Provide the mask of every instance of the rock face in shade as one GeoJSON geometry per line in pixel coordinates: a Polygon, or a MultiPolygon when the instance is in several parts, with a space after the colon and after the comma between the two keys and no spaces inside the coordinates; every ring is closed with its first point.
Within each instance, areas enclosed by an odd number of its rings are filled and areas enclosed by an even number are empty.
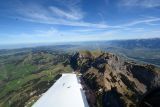
{"type": "Polygon", "coordinates": [[[73,55],[70,59],[70,64],[75,71],[80,72],[82,73],[82,77],[87,87],[86,90],[86,94],[88,94],[88,99],[91,106],[96,107],[124,107],[137,106],[138,102],[142,99],[143,95],[149,91],[159,86],[160,86],[160,69],[152,65],[145,65],[139,64],[132,62],[126,61],[117,56],[114,55],[114,54],[95,51],[94,52],[86,51],[81,51],[73,55]],[[95,100],[92,99],[97,99],[95,100]]]}

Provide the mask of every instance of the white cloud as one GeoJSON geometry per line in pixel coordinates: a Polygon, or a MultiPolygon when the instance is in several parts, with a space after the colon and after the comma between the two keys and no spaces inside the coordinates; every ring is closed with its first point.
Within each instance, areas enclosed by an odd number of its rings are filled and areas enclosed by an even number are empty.
{"type": "MultiPolygon", "coordinates": [[[[126,23],[122,23],[119,25],[110,25],[106,24],[104,18],[103,14],[99,13],[100,17],[101,17],[102,21],[101,23],[94,23],[83,21],[84,18],[86,13],[84,13],[81,9],[80,5],[80,0],[57,0],[63,7],[63,8],[54,5],[44,6],[41,4],[35,3],[37,4],[31,3],[33,4],[27,4],[21,3],[21,5],[18,5],[17,3],[16,13],[16,17],[19,19],[31,22],[47,24],[56,25],[76,26],[77,27],[84,27],[84,29],[78,29],[74,30],[78,32],[92,32],[100,30],[109,29],[126,29],[126,28],[135,26],[139,24],[146,24],[150,25],[154,22],[160,21],[160,18],[156,17],[149,17],[141,19],[131,21],[126,23]]],[[[141,1],[137,0],[122,0],[125,4],[122,5],[133,5],[141,1]]],[[[144,2],[148,0],[142,0],[144,2]]]]}
{"type": "Polygon", "coordinates": [[[2,38],[0,40],[3,42],[0,44],[11,43],[9,44],[16,43],[51,43],[62,42],[66,42],[75,41],[73,42],[80,41],[87,41],[102,40],[106,40],[123,39],[128,39],[143,38],[147,38],[160,37],[158,29],[148,29],[148,30],[144,28],[133,28],[115,29],[109,29],[111,30],[105,29],[107,30],[97,29],[99,30],[92,28],[94,29],[89,28],[89,29],[82,28],[73,30],[74,29],[68,30],[62,30],[54,28],[49,28],[45,30],[43,29],[38,29],[33,31],[29,33],[25,32],[24,33],[20,33],[9,35],[5,35],[6,39],[2,38]],[[9,40],[5,41],[3,41],[7,39],[9,40]]]}
{"type": "Polygon", "coordinates": [[[120,5],[132,7],[132,6],[136,7],[134,6],[139,7],[150,8],[159,7],[160,5],[160,0],[122,0],[120,3],[120,5]]]}
{"type": "Polygon", "coordinates": [[[78,11],[73,10],[73,9],[69,11],[65,11],[54,6],[50,6],[52,7],[49,7],[53,13],[54,14],[55,14],[61,18],[67,18],[69,20],[79,20],[83,18],[83,13],[82,13],[78,11]]]}
{"type": "Polygon", "coordinates": [[[16,17],[16,18],[27,21],[39,23],[50,24],[64,25],[73,26],[91,27],[100,28],[106,28],[111,27],[107,25],[102,23],[91,23],[83,21],[84,14],[79,8],[75,6],[76,7],[70,7],[68,4],[66,10],[62,9],[58,8],[60,7],[55,6],[43,7],[42,5],[38,4],[28,4],[30,5],[25,4],[21,5],[16,10],[16,14],[19,14],[16,17]]]}
{"type": "MultiPolygon", "coordinates": [[[[138,24],[147,24],[147,23],[151,25],[152,23],[160,20],[160,18],[151,17],[149,18],[145,18],[129,22],[120,24],[121,25],[110,25],[106,24],[106,20],[104,20],[103,14],[99,13],[98,14],[101,18],[101,22],[99,23],[87,22],[83,20],[85,18],[85,14],[88,14],[84,12],[83,12],[80,5],[81,4],[81,0],[55,0],[58,2],[59,6],[58,5],[54,5],[44,6],[41,4],[35,3],[37,4],[31,3],[33,4],[24,4],[23,2],[19,4],[17,2],[15,17],[19,19],[31,22],[47,24],[56,25],[77,26],[75,27],[86,27],[100,29],[109,29],[107,28],[116,29],[122,29],[128,27],[134,26],[138,24]],[[62,7],[64,8],[61,8],[62,7]]],[[[124,1],[123,5],[132,5],[136,4],[141,1],[139,0],[122,0],[123,3],[124,1]]],[[[149,1],[147,0],[141,0],[144,2],[149,1]]],[[[154,1],[156,0],[152,0],[154,1]]]]}
{"type": "Polygon", "coordinates": [[[129,22],[125,24],[123,24],[120,26],[126,27],[133,26],[139,24],[146,24],[154,22],[160,21],[160,18],[154,17],[150,18],[141,19],[129,22]]]}

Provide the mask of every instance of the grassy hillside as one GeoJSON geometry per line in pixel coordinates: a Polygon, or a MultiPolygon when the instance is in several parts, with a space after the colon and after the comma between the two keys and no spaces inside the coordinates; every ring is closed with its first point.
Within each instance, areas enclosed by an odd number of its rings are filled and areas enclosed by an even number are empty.
{"type": "Polygon", "coordinates": [[[53,52],[48,52],[41,50],[37,50],[35,51],[31,51],[23,53],[17,53],[1,55],[0,58],[0,107],[21,107],[26,106],[28,107],[32,105],[41,95],[43,93],[51,86],[52,86],[55,81],[59,75],[60,73],[67,72],[71,72],[72,70],[70,66],[64,66],[65,59],[66,60],[69,56],[69,55],[65,53],[53,52]]]}

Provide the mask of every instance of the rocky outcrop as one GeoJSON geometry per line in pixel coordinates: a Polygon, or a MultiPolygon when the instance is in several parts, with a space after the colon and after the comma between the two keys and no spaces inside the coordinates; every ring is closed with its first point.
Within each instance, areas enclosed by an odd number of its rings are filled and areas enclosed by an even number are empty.
{"type": "MultiPolygon", "coordinates": [[[[141,99],[145,93],[154,88],[160,86],[160,70],[157,68],[151,65],[147,65],[137,64],[133,62],[124,61],[124,60],[115,55],[110,53],[100,52],[96,52],[82,51],[84,52],[79,52],[73,55],[70,59],[70,64],[75,71],[80,72],[82,73],[82,77],[84,81],[88,88],[86,90],[89,94],[89,90],[92,94],[94,91],[94,97],[96,98],[96,102],[90,101],[88,102],[92,102],[91,106],[98,107],[124,107],[137,106],[138,103],[141,99]]],[[[87,99],[90,100],[90,98],[87,99]]]]}

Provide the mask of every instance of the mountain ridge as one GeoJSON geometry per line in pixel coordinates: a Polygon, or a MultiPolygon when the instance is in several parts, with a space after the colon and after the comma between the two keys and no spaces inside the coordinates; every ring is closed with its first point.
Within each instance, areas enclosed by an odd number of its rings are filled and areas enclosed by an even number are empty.
{"type": "Polygon", "coordinates": [[[95,93],[94,97],[99,99],[93,103],[88,97],[90,104],[93,107],[124,107],[137,106],[138,103],[146,92],[160,86],[160,69],[157,69],[155,66],[147,64],[141,65],[143,64],[139,64],[132,62],[128,62],[124,61],[117,56],[113,54],[109,53],[101,52],[96,53],[88,51],[84,51],[82,52],[78,52],[73,55],[70,60],[71,67],[76,71],[82,73],[82,77],[85,83],[89,88],[91,91],[95,93]]]}

